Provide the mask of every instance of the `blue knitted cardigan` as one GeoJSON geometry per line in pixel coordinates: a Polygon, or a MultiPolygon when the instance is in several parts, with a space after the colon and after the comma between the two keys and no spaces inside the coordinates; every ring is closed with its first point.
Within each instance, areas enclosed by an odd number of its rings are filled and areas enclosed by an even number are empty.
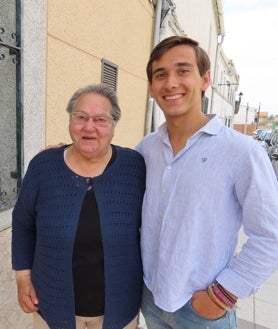
{"type": "MultiPolygon", "coordinates": [[[[47,322],[51,329],[75,329],[75,314],[72,267],[73,246],[80,212],[85,194],[88,188],[85,178],[75,174],[66,165],[63,157],[64,147],[45,151],[37,155],[31,160],[22,184],[16,205],[13,211],[12,234],[12,264],[14,270],[32,269],[32,280],[38,296],[40,313],[47,322]]],[[[116,158],[112,165],[100,176],[93,178],[93,187],[98,205],[103,244],[105,280],[105,296],[104,329],[121,329],[131,321],[139,311],[141,300],[142,278],[142,269],[140,252],[139,231],[141,223],[141,209],[145,185],[145,164],[143,159],[136,151],[116,146],[117,154],[116,158]]]]}

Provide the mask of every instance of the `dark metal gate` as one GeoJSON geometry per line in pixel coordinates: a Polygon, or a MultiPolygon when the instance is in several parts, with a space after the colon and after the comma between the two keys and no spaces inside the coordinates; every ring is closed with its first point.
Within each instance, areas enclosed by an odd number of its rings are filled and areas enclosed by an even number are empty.
{"type": "Polygon", "coordinates": [[[13,206],[17,196],[18,189],[20,185],[22,161],[21,156],[22,114],[21,110],[20,89],[20,0],[1,0],[0,3],[0,211],[13,206]]]}

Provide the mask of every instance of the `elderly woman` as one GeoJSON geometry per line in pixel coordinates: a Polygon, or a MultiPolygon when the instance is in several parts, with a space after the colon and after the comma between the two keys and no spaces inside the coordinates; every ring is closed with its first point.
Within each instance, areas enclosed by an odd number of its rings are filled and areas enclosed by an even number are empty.
{"type": "Polygon", "coordinates": [[[26,313],[34,312],[34,328],[69,329],[81,328],[100,329],[109,329],[136,328],[141,298],[142,274],[139,240],[139,232],[141,221],[141,208],[145,185],[145,167],[144,160],[136,151],[111,144],[115,126],[120,117],[120,110],[116,96],[112,90],[102,85],[92,85],[79,90],[70,99],[67,109],[70,115],[69,128],[72,144],[58,148],[49,149],[36,155],[30,162],[13,212],[12,235],[12,261],[16,276],[19,304],[26,313]]]}

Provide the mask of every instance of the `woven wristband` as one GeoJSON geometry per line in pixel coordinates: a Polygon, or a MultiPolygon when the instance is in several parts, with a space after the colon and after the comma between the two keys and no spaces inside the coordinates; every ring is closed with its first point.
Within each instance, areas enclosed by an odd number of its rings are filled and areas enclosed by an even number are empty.
{"type": "Polygon", "coordinates": [[[235,306],[235,302],[230,299],[219,289],[218,285],[212,285],[212,290],[216,298],[223,302],[226,305],[231,308],[233,308],[235,306]]]}
{"type": "Polygon", "coordinates": [[[214,303],[215,303],[221,308],[229,312],[232,308],[224,303],[219,299],[216,297],[213,291],[213,285],[210,285],[207,290],[209,296],[214,303]]]}

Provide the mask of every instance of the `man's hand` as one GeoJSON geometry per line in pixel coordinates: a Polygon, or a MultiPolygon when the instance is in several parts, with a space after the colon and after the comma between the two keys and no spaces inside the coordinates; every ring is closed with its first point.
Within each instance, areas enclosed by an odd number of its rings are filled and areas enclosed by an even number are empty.
{"type": "Polygon", "coordinates": [[[48,149],[54,148],[58,148],[63,146],[67,144],[63,143],[59,143],[57,144],[52,144],[48,145],[44,148],[39,151],[39,153],[40,153],[48,149]]]}
{"type": "Polygon", "coordinates": [[[23,270],[19,271],[16,271],[16,278],[18,293],[18,300],[19,304],[24,312],[29,313],[38,311],[38,304],[39,302],[33,285],[31,279],[31,270],[23,270]]]}

